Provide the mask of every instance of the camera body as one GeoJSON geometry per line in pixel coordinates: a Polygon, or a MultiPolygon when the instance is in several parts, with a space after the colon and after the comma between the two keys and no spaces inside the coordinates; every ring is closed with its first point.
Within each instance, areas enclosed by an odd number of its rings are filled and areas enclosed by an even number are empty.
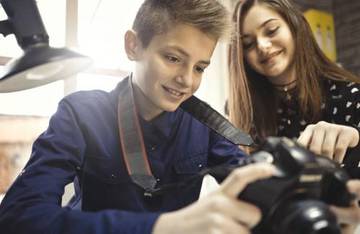
{"type": "MultiPolygon", "coordinates": [[[[288,138],[269,137],[262,147],[260,151],[254,153],[240,163],[240,166],[253,163],[262,162],[267,162],[273,164],[277,170],[277,175],[267,179],[257,181],[251,184],[239,195],[239,199],[252,203],[261,209],[263,215],[261,221],[252,231],[252,233],[259,234],[341,234],[340,229],[335,216],[328,208],[328,204],[339,206],[349,206],[354,196],[347,191],[346,182],[350,179],[346,172],[338,164],[327,158],[321,156],[317,156],[288,138]]],[[[223,173],[228,174],[235,168],[227,168],[228,171],[223,173]]]]}

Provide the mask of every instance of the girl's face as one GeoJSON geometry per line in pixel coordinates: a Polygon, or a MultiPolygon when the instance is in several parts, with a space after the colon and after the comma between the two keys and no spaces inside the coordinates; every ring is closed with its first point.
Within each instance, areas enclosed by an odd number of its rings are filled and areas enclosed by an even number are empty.
{"type": "Polygon", "coordinates": [[[296,79],[295,74],[294,57],[295,45],[293,36],[289,27],[280,14],[264,4],[257,4],[251,7],[244,17],[241,27],[242,29],[241,34],[243,45],[245,59],[252,69],[261,74],[269,78],[270,82],[274,84],[286,84],[296,79]]]}

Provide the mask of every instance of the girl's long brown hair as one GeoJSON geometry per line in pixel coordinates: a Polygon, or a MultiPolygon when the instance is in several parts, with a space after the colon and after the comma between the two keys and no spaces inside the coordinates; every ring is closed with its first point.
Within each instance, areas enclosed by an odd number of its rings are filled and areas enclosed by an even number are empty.
{"type": "Polygon", "coordinates": [[[321,79],[328,79],[359,82],[359,78],[347,71],[341,68],[336,64],[327,58],[318,46],[313,35],[309,25],[301,12],[287,0],[240,0],[236,5],[233,15],[233,19],[236,29],[236,34],[231,43],[229,49],[229,62],[228,60],[230,78],[229,83],[229,99],[228,103],[229,113],[229,119],[238,127],[246,132],[250,133],[254,138],[255,133],[260,140],[270,135],[276,135],[276,101],[275,90],[267,78],[255,72],[245,61],[241,38],[241,28],[245,14],[256,4],[263,4],[279,13],[287,23],[292,33],[295,43],[295,51],[294,55],[295,73],[297,77],[297,88],[300,111],[303,117],[309,121],[315,122],[321,119],[321,104],[324,98],[324,92],[321,79]]]}

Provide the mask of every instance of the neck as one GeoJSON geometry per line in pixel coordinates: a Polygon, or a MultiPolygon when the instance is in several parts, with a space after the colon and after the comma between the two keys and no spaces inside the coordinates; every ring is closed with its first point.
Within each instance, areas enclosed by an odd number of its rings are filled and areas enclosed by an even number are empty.
{"type": "Polygon", "coordinates": [[[277,89],[283,91],[287,91],[296,87],[297,79],[295,79],[287,83],[283,84],[271,84],[277,89]]]}
{"type": "Polygon", "coordinates": [[[149,100],[138,86],[134,80],[133,81],[133,92],[135,104],[137,109],[138,113],[144,120],[149,121],[153,119],[162,113],[162,112],[163,111],[158,108],[149,100]]]}
{"type": "Polygon", "coordinates": [[[284,91],[284,89],[288,90],[294,88],[296,85],[297,76],[295,66],[294,60],[282,73],[275,77],[270,78],[270,82],[271,82],[274,88],[284,91]]]}

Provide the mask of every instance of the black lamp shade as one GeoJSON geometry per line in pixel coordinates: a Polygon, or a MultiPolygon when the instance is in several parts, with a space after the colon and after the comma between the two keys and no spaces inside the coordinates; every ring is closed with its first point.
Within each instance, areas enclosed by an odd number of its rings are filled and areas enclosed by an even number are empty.
{"type": "Polygon", "coordinates": [[[92,60],[88,57],[79,54],[65,48],[52,48],[45,44],[40,46],[29,47],[21,57],[11,60],[3,69],[0,76],[0,93],[18,91],[43,85],[59,80],[67,78],[80,71],[83,70],[91,64],[92,60]]]}

